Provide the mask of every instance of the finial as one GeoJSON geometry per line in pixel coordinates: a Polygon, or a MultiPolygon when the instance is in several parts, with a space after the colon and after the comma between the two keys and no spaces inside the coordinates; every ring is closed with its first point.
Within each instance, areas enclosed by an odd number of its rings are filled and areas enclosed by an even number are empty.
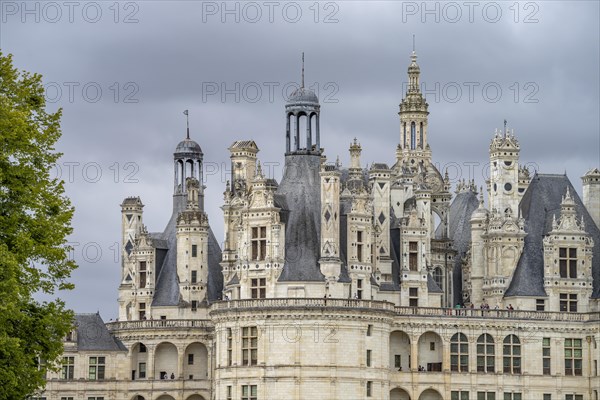
{"type": "Polygon", "coordinates": [[[508,136],[507,135],[507,121],[508,120],[504,119],[504,137],[508,136]]]}
{"type": "Polygon", "coordinates": [[[415,34],[413,34],[413,52],[417,51],[416,50],[415,41],[415,34]]]}
{"type": "Polygon", "coordinates": [[[335,164],[337,168],[340,168],[341,166],[341,161],[340,163],[339,154],[336,159],[336,160],[335,164]]]}
{"type": "Polygon", "coordinates": [[[187,134],[186,138],[189,139],[190,139],[189,126],[189,114],[188,110],[186,110],[182,113],[186,116],[187,128],[187,134]]]}
{"type": "Polygon", "coordinates": [[[301,82],[301,88],[304,88],[304,52],[302,52],[302,65],[301,82]]]}
{"type": "Polygon", "coordinates": [[[257,168],[256,175],[261,178],[263,177],[262,169],[260,161],[258,159],[257,164],[257,168]]]}

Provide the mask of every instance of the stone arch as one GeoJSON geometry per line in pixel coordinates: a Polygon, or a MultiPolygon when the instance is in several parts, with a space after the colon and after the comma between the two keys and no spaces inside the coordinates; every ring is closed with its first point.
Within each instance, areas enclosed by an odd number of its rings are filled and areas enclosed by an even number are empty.
{"type": "Polygon", "coordinates": [[[441,395],[437,390],[430,388],[422,392],[420,396],[419,395],[419,400],[443,400],[442,396],[441,395]]]}
{"type": "Polygon", "coordinates": [[[163,394],[156,398],[156,400],[175,400],[175,398],[169,395],[165,394],[163,394]]]}
{"type": "Polygon", "coordinates": [[[406,371],[410,371],[411,365],[411,344],[410,337],[403,331],[397,330],[390,333],[389,342],[389,368],[392,369],[406,371]]]}
{"type": "Polygon", "coordinates": [[[145,400],[145,397],[141,395],[134,395],[131,400],[145,400]]]}
{"type": "Polygon", "coordinates": [[[424,333],[419,337],[418,344],[418,366],[424,367],[428,371],[442,371],[443,349],[443,343],[441,338],[437,333],[430,331],[424,333]]]}
{"type": "Polygon", "coordinates": [[[130,350],[130,357],[131,363],[130,367],[131,371],[131,380],[142,379],[146,379],[148,376],[148,351],[144,343],[140,342],[135,342],[130,350]]]}
{"type": "Polygon", "coordinates": [[[398,387],[393,389],[390,392],[390,400],[410,400],[410,396],[407,391],[401,388],[398,387]]]}
{"type": "Polygon", "coordinates": [[[185,400],[204,400],[206,399],[202,396],[198,394],[194,394],[190,396],[185,400]]]}
{"type": "Polygon", "coordinates": [[[208,361],[209,361],[207,348],[203,343],[197,342],[189,344],[185,350],[184,356],[183,375],[184,379],[208,379],[208,361]]]}
{"type": "Polygon", "coordinates": [[[173,344],[169,342],[161,342],[156,348],[154,354],[155,365],[154,374],[155,379],[170,379],[172,375],[176,378],[179,378],[178,352],[177,347],[173,344]]]}

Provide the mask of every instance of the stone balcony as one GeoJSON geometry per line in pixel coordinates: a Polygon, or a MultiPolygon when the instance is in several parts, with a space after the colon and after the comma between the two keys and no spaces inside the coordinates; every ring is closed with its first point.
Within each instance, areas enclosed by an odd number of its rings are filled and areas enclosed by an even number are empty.
{"type": "Polygon", "coordinates": [[[254,299],[223,301],[211,304],[211,314],[229,310],[276,309],[288,308],[293,309],[321,309],[325,308],[332,309],[376,310],[397,316],[418,317],[444,317],[466,319],[498,319],[578,322],[600,321],[600,312],[577,313],[567,312],[559,312],[494,309],[482,310],[477,308],[471,309],[396,306],[392,303],[383,301],[347,299],[297,298],[275,298],[271,299],[254,299]]]}

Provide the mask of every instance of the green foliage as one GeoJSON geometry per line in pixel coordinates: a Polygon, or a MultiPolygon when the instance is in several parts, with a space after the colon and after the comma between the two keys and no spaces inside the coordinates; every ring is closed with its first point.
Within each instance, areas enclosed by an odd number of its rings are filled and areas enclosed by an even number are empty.
{"type": "Polygon", "coordinates": [[[55,295],[56,290],[72,289],[72,284],[66,282],[76,265],[68,256],[67,236],[72,232],[71,223],[73,208],[64,193],[63,181],[50,178],[50,170],[62,154],[55,152],[54,145],[61,135],[60,126],[61,109],[54,113],[46,112],[43,86],[40,75],[21,72],[12,66],[12,56],[4,56],[0,51],[0,399],[23,399],[44,385],[45,368],[51,367],[62,352],[62,339],[72,327],[73,315],[60,300],[42,303],[33,299],[35,293],[55,295]]]}

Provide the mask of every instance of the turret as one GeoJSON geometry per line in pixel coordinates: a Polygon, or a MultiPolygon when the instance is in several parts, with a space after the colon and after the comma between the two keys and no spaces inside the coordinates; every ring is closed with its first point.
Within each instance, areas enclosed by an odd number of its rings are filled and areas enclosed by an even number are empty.
{"type": "Polygon", "coordinates": [[[596,226],[600,228],[600,171],[598,168],[594,168],[586,173],[582,178],[583,184],[583,202],[585,206],[596,225],[596,226]]]}
{"type": "Polygon", "coordinates": [[[196,178],[187,178],[185,184],[187,191],[187,200],[186,209],[178,214],[176,231],[177,251],[177,272],[181,296],[191,307],[193,312],[206,297],[206,287],[208,279],[208,234],[209,228],[207,215],[201,210],[199,201],[200,184],[196,178]]]}
{"type": "Polygon", "coordinates": [[[334,297],[343,297],[342,288],[336,285],[341,271],[340,246],[340,171],[337,165],[326,165],[322,165],[320,174],[321,182],[321,247],[319,263],[321,272],[325,277],[326,281],[326,295],[334,297]]]}
{"type": "Polygon", "coordinates": [[[485,209],[483,199],[483,189],[481,188],[479,195],[479,207],[473,213],[470,220],[471,228],[471,258],[470,275],[467,287],[463,287],[463,291],[469,293],[470,302],[475,305],[479,306],[484,300],[482,287],[485,273],[485,253],[484,236],[487,227],[488,211],[485,209]]]}
{"type": "Polygon", "coordinates": [[[512,215],[517,216],[520,197],[518,192],[519,178],[519,165],[518,167],[520,147],[516,137],[505,129],[504,133],[497,132],[490,145],[489,151],[490,155],[490,175],[489,186],[490,210],[503,214],[509,209],[512,215]]]}
{"type": "Polygon", "coordinates": [[[122,261],[124,261],[131,252],[135,243],[135,238],[140,231],[143,225],[143,209],[144,205],[139,197],[127,197],[121,205],[122,219],[122,241],[121,245],[122,253],[122,261]]]}

